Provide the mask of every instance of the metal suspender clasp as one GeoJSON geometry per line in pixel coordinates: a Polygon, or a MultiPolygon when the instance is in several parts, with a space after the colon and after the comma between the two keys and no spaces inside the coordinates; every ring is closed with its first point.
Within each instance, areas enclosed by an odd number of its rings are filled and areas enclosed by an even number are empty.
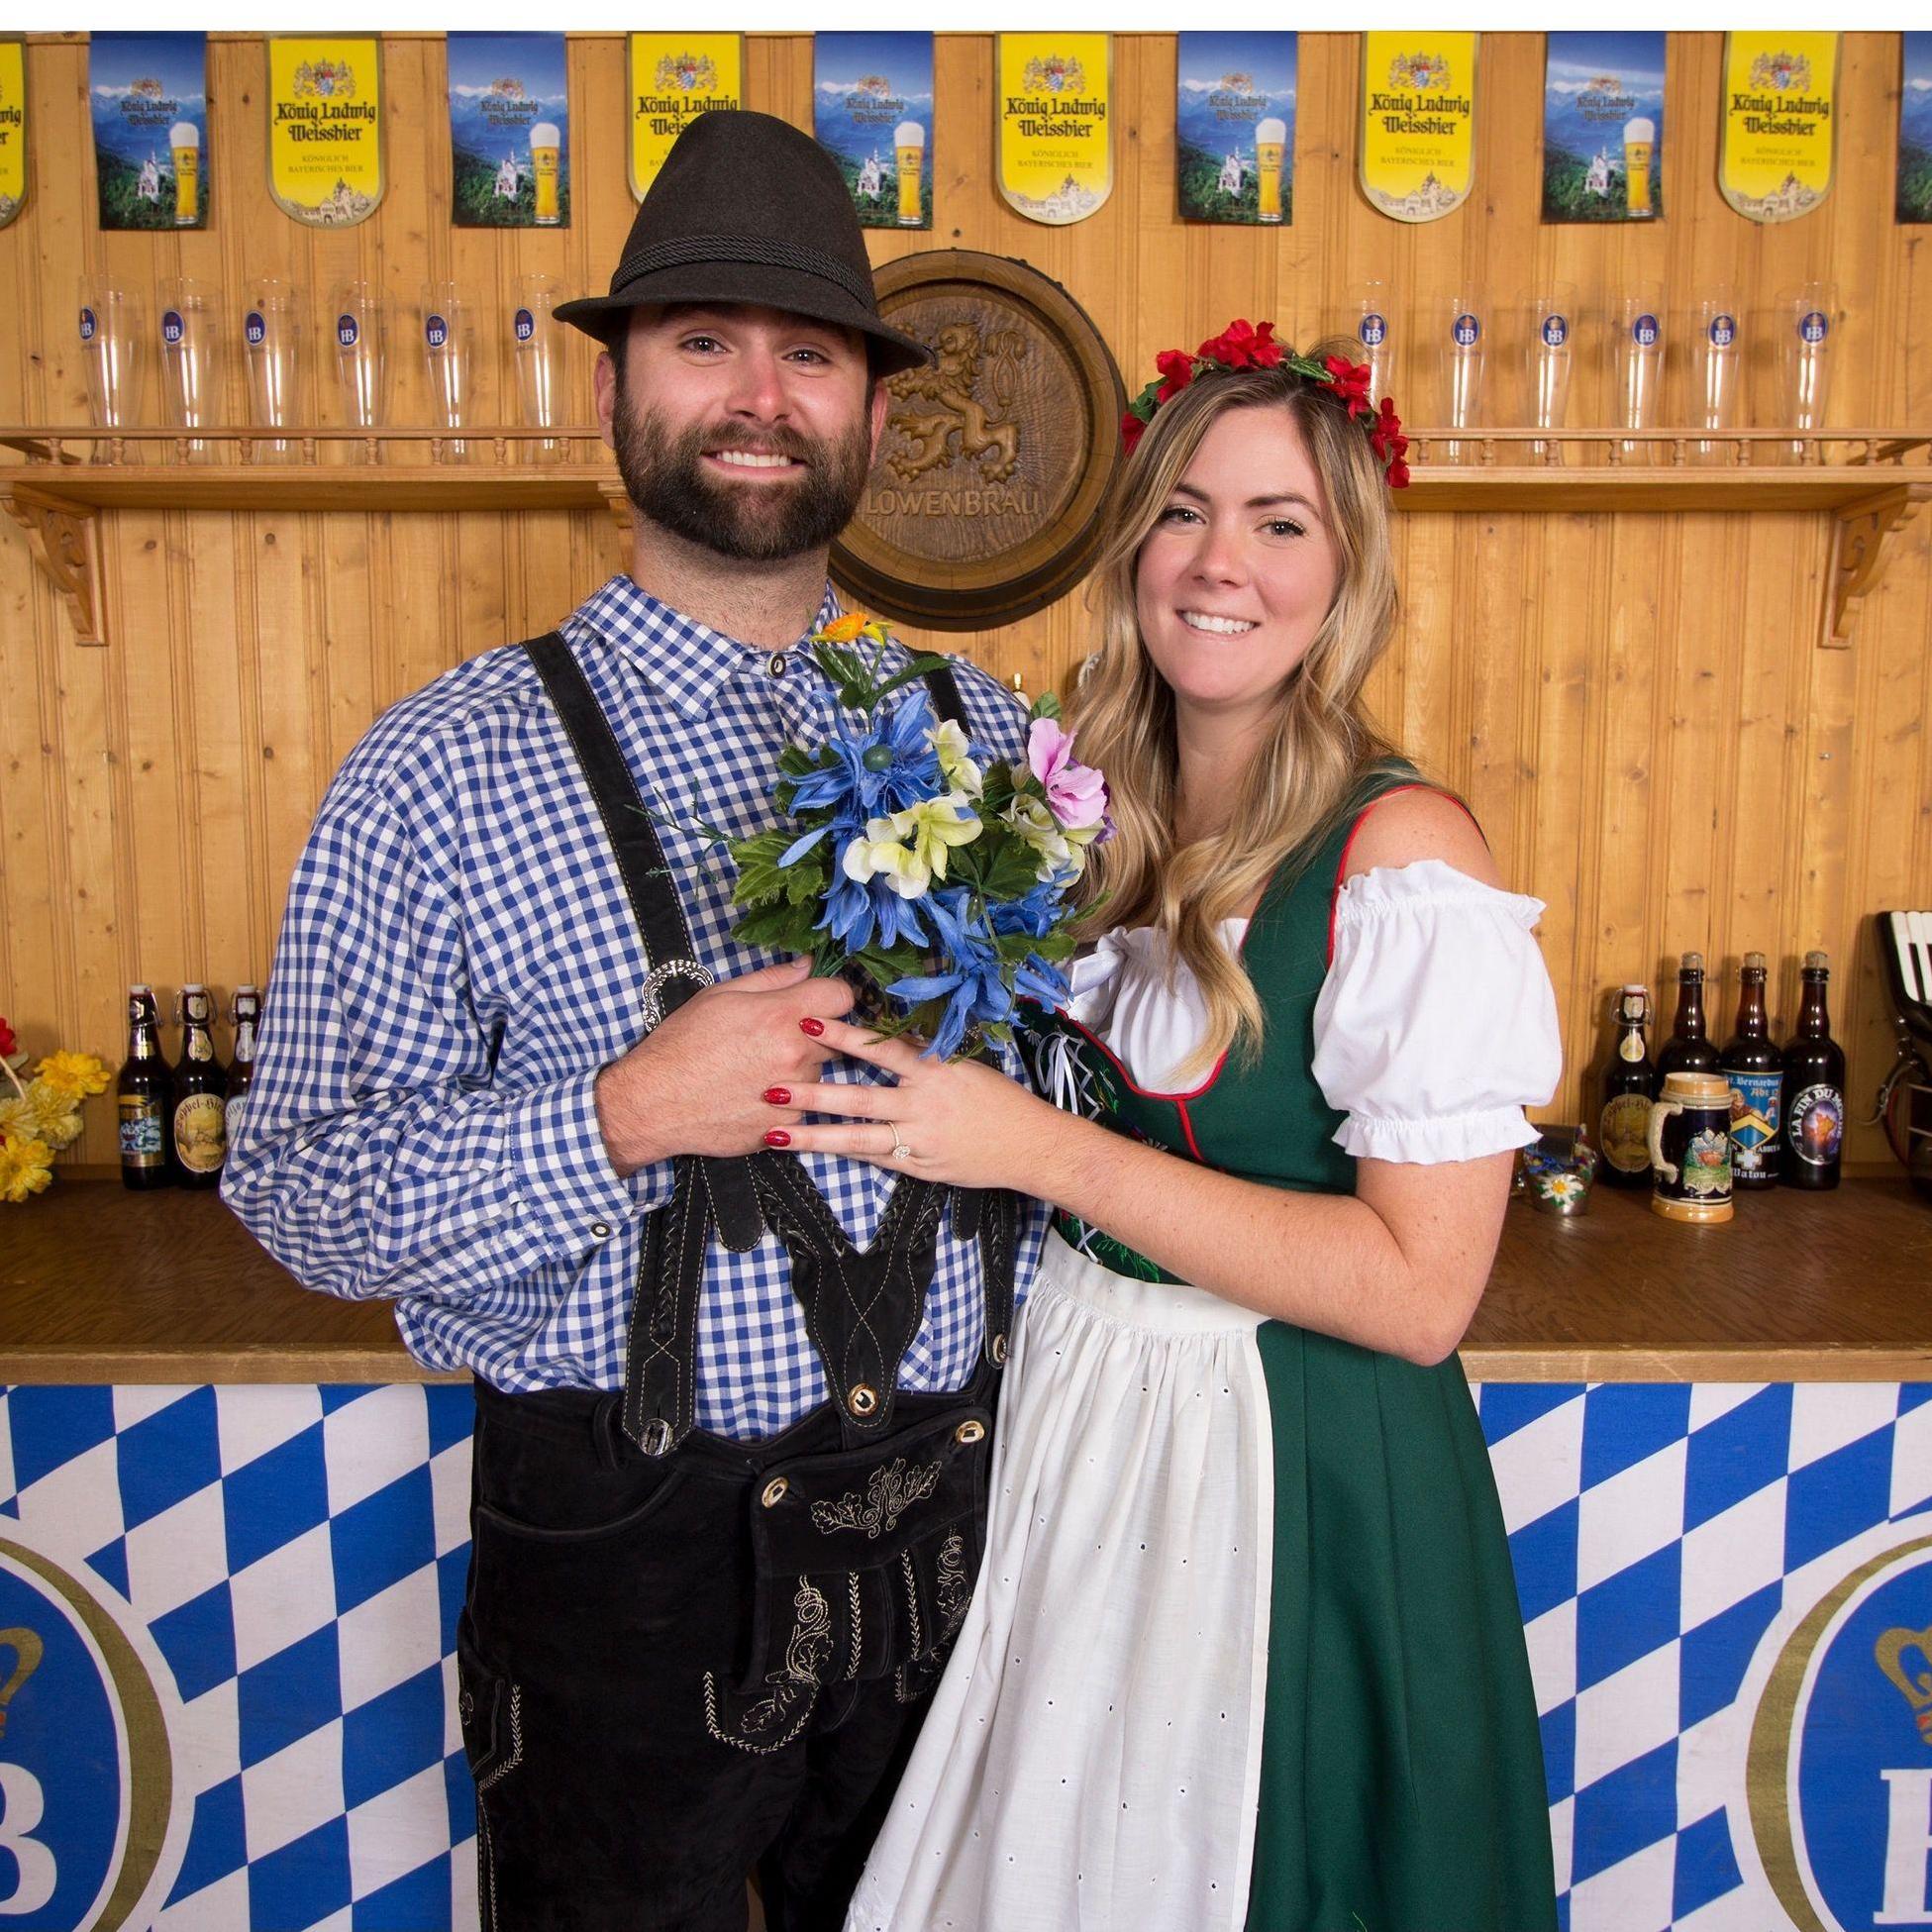
{"type": "Polygon", "coordinates": [[[662,1418],[655,1418],[647,1423],[638,1439],[639,1447],[645,1455],[656,1458],[668,1454],[674,1445],[673,1431],[670,1423],[662,1418]]]}
{"type": "Polygon", "coordinates": [[[665,985],[674,978],[690,979],[699,988],[714,984],[712,973],[701,964],[691,959],[671,959],[653,968],[645,980],[642,996],[642,1015],[648,1029],[655,1030],[663,1018],[662,998],[665,985]]]}

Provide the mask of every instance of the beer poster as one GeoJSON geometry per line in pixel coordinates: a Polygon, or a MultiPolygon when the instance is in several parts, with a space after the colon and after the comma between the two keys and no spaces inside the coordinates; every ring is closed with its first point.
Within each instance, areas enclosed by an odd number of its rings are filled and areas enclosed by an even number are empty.
{"type": "Polygon", "coordinates": [[[814,40],[814,133],[842,170],[862,226],[918,230],[933,226],[931,157],[934,90],[934,41],[931,33],[819,33],[814,40]]]}
{"type": "Polygon", "coordinates": [[[1831,188],[1835,147],[1838,34],[1822,32],[1731,32],[1725,42],[1718,179],[1721,194],[1734,211],[1763,224],[1797,219],[1819,205],[1831,188]]]}
{"type": "Polygon", "coordinates": [[[88,55],[89,93],[97,171],[99,226],[104,230],[193,229],[207,227],[209,163],[205,68],[206,36],[199,32],[132,33],[92,32],[88,55]]]}
{"type": "Polygon", "coordinates": [[[679,134],[699,113],[743,107],[742,37],[737,34],[633,34],[629,38],[629,69],[631,104],[631,184],[634,195],[642,201],[679,134]]]}
{"type": "Polygon", "coordinates": [[[1547,36],[1542,219],[1547,223],[1645,221],[1661,219],[1666,35],[1661,32],[1551,33],[1547,36]]]}
{"type": "Polygon", "coordinates": [[[561,227],[569,225],[568,129],[565,42],[562,33],[462,33],[448,35],[448,100],[452,141],[453,223],[460,227],[561,227]]]}
{"type": "Polygon", "coordinates": [[[270,36],[268,40],[267,159],[271,196],[289,217],[310,226],[347,226],[361,222],[374,212],[384,191],[379,45],[374,37],[270,36]]]}
{"type": "Polygon", "coordinates": [[[17,37],[0,38],[0,228],[4,228],[17,217],[26,199],[26,108],[24,43],[17,37]]]}
{"type": "Polygon", "coordinates": [[[1901,35],[1902,56],[1895,217],[1899,223],[1932,223],[1932,32],[1908,32],[1901,35]]]}
{"type": "Polygon", "coordinates": [[[996,40],[996,176],[1001,195],[1019,214],[1048,225],[1066,225],[1085,219],[1105,203],[1112,189],[1111,37],[1103,32],[997,35],[996,40]]]}
{"type": "Polygon", "coordinates": [[[1291,33],[1183,32],[1177,36],[1176,152],[1179,213],[1183,220],[1238,225],[1277,225],[1291,222],[1298,37],[1291,33]]]}
{"type": "Polygon", "coordinates": [[[1363,35],[1363,119],[1360,175],[1366,198],[1380,212],[1396,220],[1417,223],[1439,219],[1464,203],[1474,183],[1474,119],[1477,34],[1467,32],[1370,32],[1363,35]]]}

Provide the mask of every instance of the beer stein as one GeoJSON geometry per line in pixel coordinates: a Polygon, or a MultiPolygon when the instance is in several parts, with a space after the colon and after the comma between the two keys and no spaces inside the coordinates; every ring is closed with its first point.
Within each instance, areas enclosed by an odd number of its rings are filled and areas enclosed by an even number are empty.
{"type": "Polygon", "coordinates": [[[1376,403],[1395,386],[1393,368],[1395,356],[1393,291],[1388,283],[1379,279],[1369,279],[1354,284],[1346,326],[1359,344],[1361,358],[1371,369],[1371,397],[1376,403]]]}
{"type": "Polygon", "coordinates": [[[1726,285],[1711,285],[1690,309],[1686,362],[1686,423],[1709,434],[1690,445],[1693,457],[1700,463],[1724,463],[1732,460],[1732,453],[1720,434],[1735,428],[1738,411],[1739,379],[1743,350],[1734,291],[1726,285]]]}
{"type": "MultiPolygon", "coordinates": [[[[300,324],[294,285],[284,280],[264,279],[252,285],[243,318],[243,345],[247,370],[252,423],[264,428],[285,429],[298,419],[297,391],[300,324]]],[[[297,459],[298,446],[285,436],[256,440],[252,447],[254,461],[285,462],[297,459]]]]}
{"type": "Polygon", "coordinates": [[[1652,1209],[1665,1217],[1691,1223],[1729,1222],[1733,1215],[1730,1084],[1722,1074],[1674,1072],[1667,1075],[1650,1117],[1649,1148],[1654,1179],[1652,1209]]]}
{"type": "MultiPolygon", "coordinates": [[[[1664,308],[1661,289],[1655,284],[1639,284],[1620,300],[1613,340],[1613,372],[1617,426],[1631,431],[1656,428],[1661,399],[1665,350],[1664,308]]],[[[1621,456],[1626,462],[1643,463],[1653,460],[1650,444],[1632,441],[1621,444],[1621,456]]]]}
{"type": "MultiPolygon", "coordinates": [[[[454,281],[425,282],[421,293],[420,324],[433,416],[439,426],[453,431],[463,428],[473,403],[474,354],[470,311],[454,281]]],[[[458,437],[443,444],[440,460],[456,462],[468,460],[468,445],[458,437]]]]}
{"type": "MultiPolygon", "coordinates": [[[[1546,284],[1533,301],[1527,350],[1529,421],[1538,429],[1563,429],[1567,414],[1576,318],[1575,286],[1565,281],[1546,284]]],[[[1560,452],[1560,446],[1539,441],[1531,445],[1532,453],[1540,458],[1560,452]]]]}
{"type": "MultiPolygon", "coordinates": [[[[1481,421],[1483,372],[1488,351],[1486,309],[1474,296],[1460,295],[1449,302],[1441,315],[1438,346],[1442,364],[1446,425],[1453,430],[1472,430],[1481,421]]],[[[1452,439],[1443,445],[1443,458],[1453,462],[1476,460],[1478,453],[1475,444],[1452,439]]]]}
{"type": "Polygon", "coordinates": [[[336,291],[331,306],[331,330],[335,341],[345,424],[371,433],[382,424],[385,398],[384,381],[386,370],[383,307],[375,284],[358,280],[341,285],[336,291]]]}
{"type": "MultiPolygon", "coordinates": [[[[1781,418],[1790,428],[1814,434],[1823,428],[1830,374],[1830,350],[1838,318],[1833,285],[1815,280],[1781,293],[1779,299],[1779,361],[1783,392],[1781,418]]],[[[1819,460],[1819,449],[1796,441],[1788,447],[1791,461],[1819,460]]]]}
{"type": "MultiPolygon", "coordinates": [[[[179,276],[163,278],[158,332],[164,400],[168,422],[183,429],[202,430],[219,425],[223,415],[219,307],[215,290],[205,281],[179,276]]],[[[200,436],[185,438],[185,455],[190,461],[215,461],[220,454],[215,443],[200,436]]]]}
{"type": "Polygon", "coordinates": [[[925,128],[919,123],[907,121],[895,128],[894,143],[897,182],[897,226],[917,229],[924,225],[924,179],[925,128]]]}
{"type": "MultiPolygon", "coordinates": [[[[555,428],[562,426],[564,342],[553,313],[560,297],[558,277],[533,273],[518,278],[510,332],[523,422],[526,427],[555,428]]],[[[562,438],[548,438],[518,445],[527,460],[559,461],[566,451],[562,438]]]]}
{"type": "MultiPolygon", "coordinates": [[[[132,426],[138,419],[145,362],[142,296],[131,288],[102,277],[82,276],[78,291],[78,334],[85,363],[91,413],[95,424],[115,431],[132,426]]],[[[108,460],[131,456],[130,452],[116,452],[111,441],[103,438],[95,444],[94,460],[108,460]]]]}

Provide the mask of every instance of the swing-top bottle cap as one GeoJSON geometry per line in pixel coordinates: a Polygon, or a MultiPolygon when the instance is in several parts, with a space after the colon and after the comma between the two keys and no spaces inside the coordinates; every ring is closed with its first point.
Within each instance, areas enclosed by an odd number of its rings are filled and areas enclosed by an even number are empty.
{"type": "Polygon", "coordinates": [[[1684,971],[1695,971],[1701,973],[1704,969],[1704,959],[1701,952],[1690,951],[1682,954],[1680,961],[1680,969],[1684,971]]]}
{"type": "Polygon", "coordinates": [[[1803,963],[1805,970],[1829,970],[1829,955],[1821,950],[1812,950],[1805,954],[1803,963]]]}
{"type": "Polygon", "coordinates": [[[1748,971],[1763,971],[1767,969],[1767,957],[1764,953],[1755,951],[1745,954],[1742,966],[1748,971]]]}

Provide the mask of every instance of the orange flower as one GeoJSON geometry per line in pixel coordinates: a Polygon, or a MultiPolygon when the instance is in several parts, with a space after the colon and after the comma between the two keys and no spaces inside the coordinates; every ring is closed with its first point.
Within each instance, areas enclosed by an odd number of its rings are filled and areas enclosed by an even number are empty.
{"type": "Polygon", "coordinates": [[[863,613],[849,612],[821,628],[817,635],[821,641],[837,644],[849,643],[855,641],[865,632],[870,622],[863,613]]]}

